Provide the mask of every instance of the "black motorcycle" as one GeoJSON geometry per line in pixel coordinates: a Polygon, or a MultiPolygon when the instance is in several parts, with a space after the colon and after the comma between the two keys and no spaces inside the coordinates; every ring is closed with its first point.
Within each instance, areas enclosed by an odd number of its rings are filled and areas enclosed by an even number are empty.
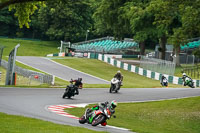
{"type": "Polygon", "coordinates": [[[67,86],[64,93],[62,97],[63,98],[67,97],[70,98],[75,95],[76,95],[75,92],[75,87],[77,86],[74,85],[72,79],[70,82],[70,85],[67,85],[67,86]]]}

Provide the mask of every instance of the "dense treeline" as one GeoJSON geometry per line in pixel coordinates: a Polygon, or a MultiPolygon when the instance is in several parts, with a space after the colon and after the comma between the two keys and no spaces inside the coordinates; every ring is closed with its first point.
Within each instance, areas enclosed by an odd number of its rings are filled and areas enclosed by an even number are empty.
{"type": "MultiPolygon", "coordinates": [[[[160,43],[160,52],[165,53],[165,45],[168,43],[175,45],[175,51],[178,55],[180,51],[180,45],[184,45],[190,38],[200,37],[200,0],[126,0],[50,0],[36,0],[36,2],[26,3],[28,2],[23,3],[23,1],[19,4],[11,4],[8,9],[4,8],[0,10],[0,26],[1,30],[0,35],[37,38],[52,40],[62,40],[75,42],[84,40],[86,35],[86,31],[89,30],[89,39],[104,36],[114,36],[121,41],[124,37],[128,37],[132,38],[140,44],[141,54],[144,54],[146,45],[160,43]],[[18,20],[13,16],[17,16],[18,20]]],[[[4,2],[10,0],[0,0],[0,5],[4,2]]],[[[166,54],[162,54],[161,58],[164,59],[166,54]]]]}

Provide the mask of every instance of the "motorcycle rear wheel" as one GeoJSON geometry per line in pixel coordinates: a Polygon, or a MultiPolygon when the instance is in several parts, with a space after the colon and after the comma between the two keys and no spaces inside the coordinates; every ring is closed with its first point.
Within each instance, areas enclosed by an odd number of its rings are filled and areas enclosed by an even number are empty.
{"type": "Polygon", "coordinates": [[[96,125],[100,124],[105,121],[105,116],[101,114],[97,116],[96,116],[92,122],[92,126],[98,126],[96,125]]]}

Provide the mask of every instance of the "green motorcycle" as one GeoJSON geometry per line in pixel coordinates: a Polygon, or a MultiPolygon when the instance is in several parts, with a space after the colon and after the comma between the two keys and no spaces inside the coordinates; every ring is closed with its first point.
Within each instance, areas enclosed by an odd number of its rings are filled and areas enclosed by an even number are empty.
{"type": "Polygon", "coordinates": [[[186,85],[192,88],[195,88],[193,80],[190,78],[186,77],[184,82],[184,86],[186,86],[186,85]]]}

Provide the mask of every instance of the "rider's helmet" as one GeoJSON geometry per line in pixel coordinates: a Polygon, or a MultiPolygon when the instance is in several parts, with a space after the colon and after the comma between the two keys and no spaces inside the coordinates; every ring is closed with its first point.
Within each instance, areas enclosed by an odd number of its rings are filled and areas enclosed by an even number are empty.
{"type": "Polygon", "coordinates": [[[185,77],[186,75],[186,73],[183,73],[182,76],[185,77]]]}
{"type": "Polygon", "coordinates": [[[111,106],[113,109],[117,106],[117,102],[114,100],[111,102],[111,106]]]}
{"type": "Polygon", "coordinates": [[[82,79],[83,78],[78,78],[78,82],[79,80],[81,83],[82,79]]]}
{"type": "Polygon", "coordinates": [[[118,69],[117,73],[121,73],[120,69],[119,71],[118,69]]]}

